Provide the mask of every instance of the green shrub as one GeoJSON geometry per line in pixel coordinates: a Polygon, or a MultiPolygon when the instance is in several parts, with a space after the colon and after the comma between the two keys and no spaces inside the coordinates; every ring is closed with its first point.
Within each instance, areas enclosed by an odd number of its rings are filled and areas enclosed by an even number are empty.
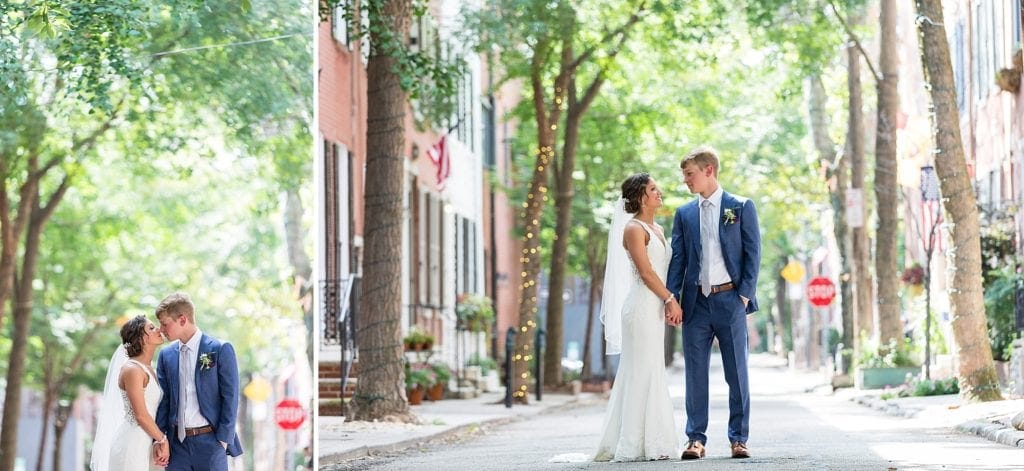
{"type": "Polygon", "coordinates": [[[437,382],[437,376],[433,369],[428,366],[418,364],[413,366],[406,364],[405,373],[405,384],[407,389],[412,389],[418,386],[423,389],[427,389],[437,382]]]}
{"type": "Polygon", "coordinates": [[[447,364],[436,362],[430,365],[431,369],[432,369],[436,376],[436,382],[443,384],[447,384],[451,377],[451,371],[447,364]]]}
{"type": "Polygon", "coordinates": [[[991,342],[991,348],[994,359],[1005,361],[1009,360],[1008,352],[1016,334],[1014,314],[1015,304],[1015,294],[1017,289],[1024,287],[1024,276],[1016,270],[1016,263],[1009,263],[993,270],[988,273],[989,282],[985,286],[984,300],[989,338],[991,342]]]}
{"type": "Polygon", "coordinates": [[[886,346],[880,346],[865,336],[862,336],[860,354],[857,360],[857,365],[861,367],[872,368],[895,367],[910,367],[919,366],[920,362],[916,360],[917,348],[911,340],[903,338],[900,342],[892,338],[886,346]]]}
{"type": "Polygon", "coordinates": [[[467,366],[479,366],[481,369],[481,373],[484,377],[491,371],[497,369],[497,363],[495,360],[488,357],[482,357],[477,354],[475,354],[467,360],[465,364],[467,366]]]}

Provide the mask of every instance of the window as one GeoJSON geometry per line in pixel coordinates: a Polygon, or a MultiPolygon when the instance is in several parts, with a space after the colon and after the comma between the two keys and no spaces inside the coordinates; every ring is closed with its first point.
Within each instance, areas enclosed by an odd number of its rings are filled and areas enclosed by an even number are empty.
{"type": "Polygon", "coordinates": [[[334,7],[332,15],[332,35],[335,40],[351,49],[351,39],[346,16],[346,10],[351,8],[351,0],[342,0],[334,7]]]}
{"type": "Polygon", "coordinates": [[[360,49],[363,63],[366,64],[370,55],[371,47],[369,32],[369,14],[360,14],[360,31],[362,32],[361,37],[360,49]]]}
{"type": "Polygon", "coordinates": [[[409,226],[408,251],[410,259],[408,282],[410,311],[409,321],[413,322],[415,318],[415,306],[421,303],[421,293],[420,289],[422,277],[422,232],[420,224],[421,218],[418,185],[418,181],[414,176],[408,188],[409,214],[410,219],[409,226]]]}
{"type": "Polygon", "coordinates": [[[982,4],[978,2],[975,6],[971,20],[972,20],[971,31],[970,30],[972,51],[971,56],[971,69],[972,75],[971,86],[975,100],[979,100],[981,96],[981,79],[983,64],[982,46],[981,48],[983,34],[981,30],[981,19],[982,4]]]}
{"type": "Polygon", "coordinates": [[[323,229],[325,240],[324,254],[325,268],[325,279],[332,280],[340,279],[341,269],[337,262],[342,258],[339,252],[340,243],[339,238],[340,223],[338,219],[339,207],[339,191],[338,187],[339,175],[338,162],[335,157],[339,147],[332,142],[325,140],[323,144],[324,183],[324,204],[325,208],[323,229]]]}
{"type": "Polygon", "coordinates": [[[1022,0],[1014,0],[1014,6],[1011,10],[1013,17],[1013,37],[1011,41],[1012,46],[1012,51],[1015,51],[1022,46],[1022,42],[1024,42],[1024,38],[1022,38],[1022,20],[1024,20],[1024,9],[1022,9],[1022,0]]]}
{"type": "Polygon", "coordinates": [[[458,245],[457,249],[458,257],[456,261],[456,287],[457,293],[472,293],[477,291],[477,264],[476,223],[466,218],[456,215],[456,225],[457,235],[456,240],[458,245]]]}
{"type": "Polygon", "coordinates": [[[439,307],[442,301],[444,271],[442,263],[444,254],[443,249],[444,232],[443,215],[443,203],[439,198],[431,196],[428,192],[426,199],[427,223],[428,231],[427,264],[428,272],[426,277],[427,291],[427,304],[434,307],[439,307]]]}
{"type": "Polygon", "coordinates": [[[496,164],[496,134],[494,104],[493,96],[489,96],[481,103],[481,111],[483,122],[483,150],[482,148],[484,166],[489,169],[494,169],[496,164]]]}
{"type": "Polygon", "coordinates": [[[429,304],[430,294],[430,286],[431,274],[429,269],[431,261],[429,248],[432,235],[430,228],[430,194],[425,192],[420,192],[419,205],[419,246],[418,251],[419,255],[418,259],[419,263],[419,289],[418,304],[429,304]]]}

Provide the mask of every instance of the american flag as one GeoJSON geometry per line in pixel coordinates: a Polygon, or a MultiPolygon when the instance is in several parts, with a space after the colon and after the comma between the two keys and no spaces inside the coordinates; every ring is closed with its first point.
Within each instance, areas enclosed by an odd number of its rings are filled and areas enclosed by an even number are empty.
{"type": "Polygon", "coordinates": [[[443,135],[426,153],[436,168],[436,176],[438,188],[443,191],[446,180],[450,174],[450,159],[447,139],[447,135],[443,135]]]}

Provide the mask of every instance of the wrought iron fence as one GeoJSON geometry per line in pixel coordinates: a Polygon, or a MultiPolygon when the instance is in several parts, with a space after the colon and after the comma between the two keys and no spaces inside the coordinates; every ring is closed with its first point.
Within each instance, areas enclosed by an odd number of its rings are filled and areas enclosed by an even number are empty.
{"type": "MultiPolygon", "coordinates": [[[[344,337],[343,326],[348,318],[351,310],[351,295],[356,278],[354,274],[340,279],[328,279],[320,281],[321,304],[321,323],[322,329],[321,342],[325,345],[338,345],[343,343],[344,337]]],[[[353,329],[347,329],[350,333],[353,329]]]]}

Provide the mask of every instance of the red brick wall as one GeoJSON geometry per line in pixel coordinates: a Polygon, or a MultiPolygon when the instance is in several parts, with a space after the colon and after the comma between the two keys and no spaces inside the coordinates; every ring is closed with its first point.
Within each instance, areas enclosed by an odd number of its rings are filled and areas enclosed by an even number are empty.
{"type": "Polygon", "coordinates": [[[357,44],[351,48],[333,39],[330,21],[321,23],[318,33],[318,110],[319,130],[325,140],[344,145],[353,156],[354,186],[353,191],[355,202],[351,216],[355,235],[363,234],[363,169],[366,159],[365,143],[366,129],[366,70],[361,58],[357,44]]]}

